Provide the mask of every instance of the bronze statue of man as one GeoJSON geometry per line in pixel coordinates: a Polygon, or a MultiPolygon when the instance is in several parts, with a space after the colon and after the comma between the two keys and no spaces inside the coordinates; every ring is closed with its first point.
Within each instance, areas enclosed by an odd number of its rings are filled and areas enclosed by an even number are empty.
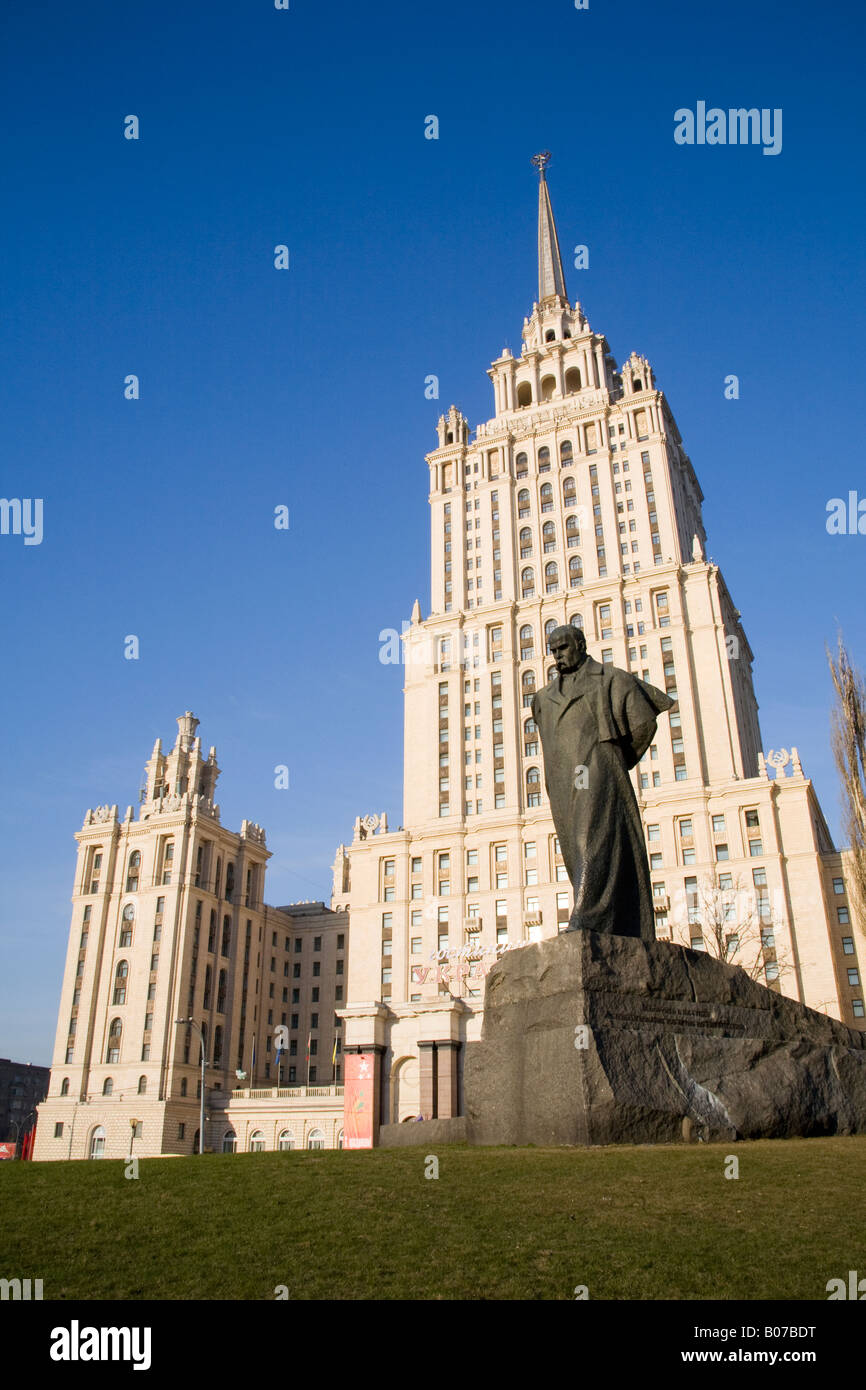
{"type": "Polygon", "coordinates": [[[642,821],[629,774],[651,744],[656,731],[657,715],[675,704],[666,694],[627,672],[589,657],[583,631],[572,626],[557,626],[547,641],[556,663],[557,675],[533,699],[532,712],[541,736],[546,785],[561,851],[574,891],[574,905],[567,930],[590,930],[655,940],[651,887],[642,821]]]}

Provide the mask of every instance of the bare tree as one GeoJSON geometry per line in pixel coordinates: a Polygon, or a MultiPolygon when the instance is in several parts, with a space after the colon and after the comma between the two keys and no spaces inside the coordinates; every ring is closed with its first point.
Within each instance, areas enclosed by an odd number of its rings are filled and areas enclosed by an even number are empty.
{"type": "Polygon", "coordinates": [[[674,923],[674,938],[689,946],[700,935],[702,948],[716,959],[742,967],[751,979],[779,988],[781,980],[792,968],[791,962],[777,944],[775,925],[767,895],[758,894],[751,884],[745,887],[739,877],[731,887],[721,888],[712,876],[701,879],[696,892],[684,894],[684,912],[675,914],[681,919],[674,923]]]}
{"type": "Polygon", "coordinates": [[[850,844],[849,864],[852,906],[860,929],[866,932],[866,683],[861,672],[852,664],[840,631],[838,635],[838,648],[835,660],[827,647],[827,657],[836,694],[836,700],[831,715],[831,743],[841,785],[843,812],[843,831],[850,844]]]}

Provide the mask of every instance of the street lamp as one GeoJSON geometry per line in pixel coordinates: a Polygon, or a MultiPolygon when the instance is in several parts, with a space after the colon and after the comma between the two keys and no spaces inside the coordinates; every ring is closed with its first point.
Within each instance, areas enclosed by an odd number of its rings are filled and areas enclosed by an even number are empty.
{"type": "Polygon", "coordinates": [[[194,1027],[200,1038],[201,1048],[201,1075],[200,1098],[199,1154],[203,1155],[204,1149],[205,1099],[205,1069],[206,1065],[205,1048],[205,1039],[203,1029],[191,1018],[176,1020],[176,1025],[185,1025],[194,1027]]]}
{"type": "Polygon", "coordinates": [[[16,1125],[15,1148],[14,1158],[18,1158],[18,1147],[22,1125],[26,1124],[26,1121],[36,1112],[32,1110],[25,1115],[24,1119],[20,1121],[13,1119],[10,1123],[16,1125]]]}

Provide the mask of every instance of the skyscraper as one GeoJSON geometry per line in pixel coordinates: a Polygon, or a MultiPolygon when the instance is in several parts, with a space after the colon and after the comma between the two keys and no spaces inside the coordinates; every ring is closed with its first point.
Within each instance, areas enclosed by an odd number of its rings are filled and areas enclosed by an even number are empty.
{"type": "Polygon", "coordinates": [[[592,329],[581,303],[570,301],[547,182],[548,153],[538,155],[538,298],[523,325],[520,357],[505,348],[489,367],[495,413],[474,429],[454,405],[439,419],[437,447],[428,455],[432,601],[425,619],[417,600],[401,646],[405,673],[404,826],[392,832],[381,817],[358,817],[352,843],[336,852],[333,904],[350,911],[352,948],[346,1017],[346,1053],[364,1061],[357,1093],[381,1122],[459,1113],[462,1047],[480,1033],[485,975],[501,951],[554,934],[568,922],[571,894],[547,802],[532,696],[554,673],[545,638],[560,623],[583,627],[591,654],[647,679],[677,700],[633,776],[647,836],[657,935],[741,964],[767,985],[862,1028],[865,1010],[842,862],[795,747],[764,756],[752,676],[753,653],[719,566],[707,559],[701,489],[671,410],[647,357],[634,353],[618,366],[603,334],[592,329]]]}
{"type": "Polygon", "coordinates": [[[178,719],[176,743],[165,752],[158,739],[146,767],[137,818],[131,805],[121,820],[116,804],[88,810],[80,830],[71,922],[48,1095],[39,1109],[35,1154],[37,1160],[190,1154],[198,1151],[201,1104],[201,1033],[205,1044],[205,1147],[225,1150],[333,1146],[339,1142],[341,1102],[337,1097],[341,1057],[335,1006],[343,1001],[348,922],[319,903],[272,908],[263,903],[268,853],[264,829],[245,819],[238,834],[223,825],[215,794],[219,771],[213,746],[205,757],[197,732],[198,720],[188,711],[178,719]]]}

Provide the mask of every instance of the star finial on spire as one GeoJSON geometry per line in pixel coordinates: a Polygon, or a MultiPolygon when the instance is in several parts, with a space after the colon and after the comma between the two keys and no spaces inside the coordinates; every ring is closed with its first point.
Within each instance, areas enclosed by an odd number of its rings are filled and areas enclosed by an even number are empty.
{"type": "Polygon", "coordinates": [[[531,162],[538,168],[541,179],[545,178],[545,170],[551,161],[552,156],[550,151],[543,151],[532,156],[531,162]]]}

